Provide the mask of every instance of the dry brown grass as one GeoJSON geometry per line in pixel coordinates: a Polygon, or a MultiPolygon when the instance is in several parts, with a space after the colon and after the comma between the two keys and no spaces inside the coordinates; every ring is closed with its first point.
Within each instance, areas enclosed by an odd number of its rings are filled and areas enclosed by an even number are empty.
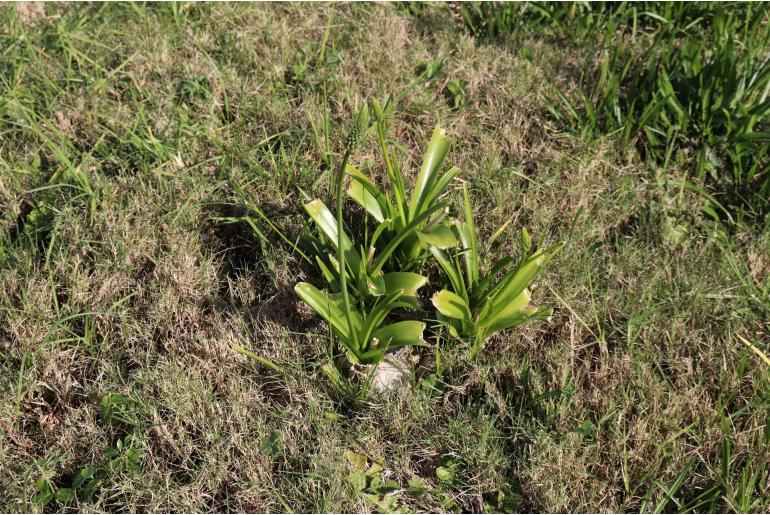
{"type": "MultiPolygon", "coordinates": [[[[724,240],[698,212],[695,195],[676,205],[678,170],[655,170],[612,140],[586,141],[560,133],[545,108],[551,78],[568,83],[571,52],[534,38],[528,60],[514,47],[476,44],[439,5],[413,17],[389,5],[283,5],[188,4],[155,6],[46,5],[46,16],[32,23],[25,6],[0,8],[7,52],[2,65],[19,73],[16,83],[0,82],[0,92],[37,114],[22,124],[1,117],[0,174],[0,506],[4,511],[376,511],[349,483],[344,451],[352,450],[384,463],[383,477],[399,482],[398,505],[412,511],[482,511],[499,489],[521,491],[521,511],[633,511],[654,508],[691,458],[695,465],[676,497],[685,501],[720,480],[728,492],[738,491],[741,471],[766,471],[767,373],[732,335],[739,331],[766,339],[766,317],[726,264],[724,240]],[[443,385],[433,394],[416,387],[355,403],[335,392],[319,367],[328,361],[325,326],[294,298],[291,287],[310,274],[277,238],[262,243],[244,224],[226,225],[215,218],[239,213],[236,183],[294,238],[301,227],[300,190],[326,195],[322,151],[313,141],[311,124],[323,120],[323,81],[327,81],[332,151],[336,152],[351,111],[367,98],[399,91],[416,76],[418,66],[438,57],[445,61],[443,74],[419,86],[403,101],[391,136],[402,146],[405,169],[412,177],[433,124],[444,123],[456,139],[450,158],[472,187],[481,234],[488,236],[508,218],[547,243],[565,238],[582,207],[573,238],[535,290],[536,302],[557,308],[553,321],[492,338],[481,360],[471,364],[458,346],[442,345],[443,385]],[[66,141],[74,164],[90,152],[95,207],[64,177],[55,188],[40,190],[65,163],[31,127],[42,128],[52,141],[66,141]],[[92,499],[38,504],[41,478],[60,490],[86,465],[95,467],[100,482],[92,499]],[[662,210],[678,209],[694,226],[681,245],[668,243],[661,229],[662,210]],[[35,240],[25,234],[30,208],[44,201],[55,207],[52,225],[35,240]],[[451,78],[468,82],[468,104],[453,112],[442,92],[451,78]],[[455,483],[441,482],[435,470],[447,457],[459,464],[455,483]],[[127,400],[118,419],[105,416],[102,400],[118,394],[127,400]],[[288,371],[284,376],[233,351],[245,347],[288,371]],[[182,82],[200,78],[208,92],[180,100],[182,82]],[[728,441],[732,468],[727,478],[719,472],[723,441],[728,441]],[[326,25],[331,28],[326,63],[315,63],[326,25]],[[408,487],[416,476],[427,486],[421,494],[408,487]],[[274,431],[278,437],[272,449],[259,447],[274,431]]],[[[768,279],[767,235],[747,230],[731,248],[757,285],[768,279]]],[[[767,472],[757,478],[754,511],[768,510],[767,472]]],[[[374,145],[364,147],[354,160],[379,167],[374,145]]],[[[508,252],[517,241],[513,230],[495,252],[508,252]]],[[[717,508],[736,509],[723,499],[717,508]]]]}

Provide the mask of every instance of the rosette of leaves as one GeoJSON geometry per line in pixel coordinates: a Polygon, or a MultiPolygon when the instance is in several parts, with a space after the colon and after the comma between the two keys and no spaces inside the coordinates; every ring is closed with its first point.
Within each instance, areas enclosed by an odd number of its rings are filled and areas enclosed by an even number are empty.
{"type": "Polygon", "coordinates": [[[448,210],[441,198],[460,170],[456,167],[452,167],[442,173],[444,163],[451,145],[445,130],[436,125],[426,149],[415,185],[411,192],[407,193],[404,178],[396,154],[389,149],[386,137],[387,125],[392,102],[387,102],[384,108],[374,100],[372,104],[376,115],[375,128],[381,153],[389,179],[389,188],[385,193],[362,171],[352,166],[346,166],[346,172],[351,179],[347,194],[367,212],[378,224],[372,238],[371,246],[381,242],[392,252],[377,255],[375,269],[412,270],[419,268],[428,256],[427,247],[434,246],[444,249],[455,246],[458,242],[445,220],[448,210]]]}
{"type": "MultiPolygon", "coordinates": [[[[487,337],[493,333],[517,326],[531,320],[548,318],[552,313],[551,308],[539,308],[531,305],[531,284],[561,244],[531,253],[531,240],[526,230],[522,231],[521,244],[521,255],[517,262],[508,256],[501,259],[488,268],[482,266],[473,216],[467,186],[464,186],[464,204],[465,222],[454,221],[452,228],[460,242],[459,250],[450,256],[436,247],[429,248],[451,284],[451,289],[442,289],[433,296],[432,302],[452,336],[468,340],[472,343],[471,356],[477,355],[487,337]]],[[[506,224],[490,239],[490,244],[505,230],[506,224]]]]}
{"type": "Polygon", "coordinates": [[[387,294],[377,298],[371,308],[361,308],[359,301],[346,305],[342,293],[330,293],[305,282],[295,285],[295,291],[300,298],[317,313],[328,322],[344,349],[347,357],[352,363],[377,364],[384,358],[386,351],[405,346],[424,346],[423,334],[425,323],[413,320],[406,320],[383,325],[390,312],[397,308],[410,308],[412,305],[404,289],[396,289],[387,294]]]}
{"type": "Polygon", "coordinates": [[[353,363],[375,364],[382,360],[387,350],[408,345],[425,345],[422,336],[425,324],[419,321],[407,320],[384,325],[386,319],[395,308],[413,309],[418,305],[417,290],[428,281],[425,277],[417,273],[402,271],[383,272],[383,267],[400,243],[410,236],[429,217],[445,205],[439,204],[425,210],[378,250],[374,245],[377,241],[376,235],[365,245],[356,246],[344,228],[342,198],[345,171],[351,153],[363,140],[369,127],[368,109],[363,107],[346,141],[346,151],[336,176],[336,218],[320,199],[313,200],[304,206],[317,229],[316,235],[306,236],[306,245],[326,284],[323,290],[305,282],[295,285],[297,295],[328,322],[342,345],[349,360],[353,363]]]}

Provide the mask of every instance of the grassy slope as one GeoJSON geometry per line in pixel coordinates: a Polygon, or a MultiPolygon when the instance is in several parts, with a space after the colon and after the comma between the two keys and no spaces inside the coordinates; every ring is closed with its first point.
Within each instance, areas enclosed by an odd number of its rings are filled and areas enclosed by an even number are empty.
{"type": "MultiPolygon", "coordinates": [[[[353,511],[374,509],[347,484],[346,449],[384,461],[386,476],[403,486],[419,475],[429,491],[398,494],[398,504],[412,510],[480,510],[499,488],[522,492],[522,509],[557,511],[672,509],[714,486],[718,510],[770,510],[767,455],[770,384],[764,364],[733,337],[740,332],[767,349],[767,308],[752,299],[749,283],[767,280],[769,234],[737,227],[729,238],[698,216],[698,199],[677,189],[678,170],[655,170],[610,140],[589,144],[558,133],[547,117],[548,77],[569,83],[571,55],[555,42],[531,40],[531,59],[506,46],[477,46],[437,6],[414,18],[387,6],[220,6],[47,5],[43,14],[28,6],[1,6],[0,214],[0,509],[30,510],[49,484],[65,488],[89,464],[100,481],[89,503],[81,486],[74,501],[49,502],[47,510],[238,511],[353,511]],[[292,234],[301,226],[299,189],[326,196],[325,144],[321,132],[327,83],[331,127],[330,150],[337,156],[349,116],[366,97],[399,90],[417,75],[417,66],[437,57],[445,60],[444,74],[406,96],[394,134],[407,155],[419,155],[437,121],[448,127],[457,141],[449,157],[472,185],[481,232],[488,237],[507,218],[545,242],[566,238],[579,208],[586,208],[569,246],[555,260],[536,291],[537,302],[556,306],[554,320],[492,339],[478,365],[468,364],[461,349],[442,348],[446,385],[441,392],[404,391],[359,407],[340,405],[318,367],[327,361],[325,327],[296,301],[290,288],[308,274],[278,241],[260,241],[244,226],[217,223],[215,217],[238,215],[232,184],[242,184],[249,198],[292,234]],[[468,81],[468,105],[450,112],[442,92],[447,79],[468,81]],[[232,351],[239,344],[279,364],[289,372],[284,378],[232,351]],[[454,484],[440,483],[434,469],[448,456],[460,464],[454,484]],[[34,235],[33,205],[51,205],[50,224],[34,235]],[[668,214],[691,228],[678,245],[665,229],[668,214]],[[325,27],[330,31],[323,62],[318,59],[325,27]],[[274,431],[274,445],[259,446],[274,431]],[[741,272],[728,266],[733,255],[741,272]]],[[[376,159],[371,145],[354,156],[358,164],[376,159]]]]}

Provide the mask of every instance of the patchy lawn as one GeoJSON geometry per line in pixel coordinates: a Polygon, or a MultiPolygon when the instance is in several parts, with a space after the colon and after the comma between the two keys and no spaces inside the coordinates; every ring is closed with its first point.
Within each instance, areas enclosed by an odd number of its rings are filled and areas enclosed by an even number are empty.
{"type": "MultiPolygon", "coordinates": [[[[738,221],[727,228],[700,214],[703,197],[680,186],[684,171],[654,166],[610,136],[593,142],[566,134],[547,111],[554,80],[567,90],[575,83],[574,50],[551,38],[530,37],[517,44],[487,44],[474,40],[447,6],[222,4],[5,4],[0,9],[0,511],[379,511],[592,511],[770,511],[770,368],[735,336],[743,335],[768,354],[769,229],[738,221]],[[455,141],[448,158],[472,188],[480,232],[486,239],[509,219],[513,220],[497,251],[508,252],[524,226],[542,244],[569,241],[538,282],[533,298],[556,309],[553,318],[493,337],[475,362],[456,344],[441,342],[439,374],[406,389],[352,403],[336,392],[320,368],[330,360],[327,328],[294,296],[293,285],[313,272],[262,223],[262,237],[243,220],[246,202],[258,206],[292,238],[303,228],[303,193],[329,198],[330,168],[340,156],[349,121],[365,100],[399,93],[422,74],[400,103],[391,137],[400,145],[405,171],[413,178],[434,125],[441,122],[455,141]],[[361,482],[351,480],[350,451],[382,465],[361,482]],[[241,346],[283,368],[285,375],[232,350],[241,346]],[[394,498],[376,488],[391,479],[398,489],[394,498]]],[[[372,140],[352,156],[384,175],[372,140]]],[[[422,356],[435,373],[435,355],[422,356]]]]}

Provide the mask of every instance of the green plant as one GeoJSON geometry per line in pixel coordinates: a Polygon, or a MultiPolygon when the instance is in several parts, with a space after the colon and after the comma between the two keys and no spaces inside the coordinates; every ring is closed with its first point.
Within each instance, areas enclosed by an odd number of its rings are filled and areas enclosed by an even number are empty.
{"type": "Polygon", "coordinates": [[[459,462],[449,456],[444,456],[441,461],[442,465],[438,466],[435,470],[436,476],[440,481],[451,484],[455,482],[457,477],[457,473],[461,466],[459,462]]]}
{"type": "Polygon", "coordinates": [[[467,104],[467,89],[468,85],[467,81],[460,79],[453,79],[448,81],[444,90],[444,96],[450,108],[454,110],[458,110],[467,104]]]}
{"type": "Polygon", "coordinates": [[[498,489],[491,495],[489,500],[484,502],[484,511],[487,513],[520,513],[519,509],[523,499],[521,492],[511,488],[506,485],[498,489]]]}
{"type": "Polygon", "coordinates": [[[139,417],[137,411],[136,401],[123,395],[110,393],[103,396],[101,400],[101,421],[105,424],[123,424],[130,427],[136,427],[139,423],[139,417]]]}
{"type": "Polygon", "coordinates": [[[458,167],[452,167],[442,174],[441,169],[451,145],[442,127],[436,126],[424,155],[421,168],[411,194],[407,194],[404,179],[395,153],[389,150],[386,137],[388,119],[391,114],[390,109],[393,104],[391,97],[384,107],[374,100],[373,106],[376,116],[375,128],[381,153],[389,177],[390,192],[386,195],[361,171],[353,167],[347,167],[347,172],[352,179],[347,193],[356,202],[379,224],[373,233],[371,247],[382,237],[388,251],[379,254],[373,268],[375,272],[384,268],[408,271],[419,267],[427,257],[427,247],[433,245],[443,249],[456,246],[457,241],[444,220],[448,213],[447,204],[439,200],[459,172],[458,167]]]}
{"type": "Polygon", "coordinates": [[[757,177],[763,181],[760,187],[762,195],[770,194],[770,180],[764,167],[768,165],[767,157],[770,150],[770,101],[770,56],[766,51],[770,36],[766,29],[768,9],[747,7],[743,9],[717,10],[708,24],[703,27],[710,37],[700,37],[695,30],[683,38],[663,31],[658,39],[663,50],[648,58],[645,67],[647,73],[639,89],[641,103],[648,99],[663,106],[641,129],[658,158],[663,158],[669,145],[692,149],[695,153],[696,176],[702,179],[707,173],[717,180],[726,179],[739,186],[749,186],[757,177]],[[743,45],[735,40],[736,34],[743,34],[743,45]],[[732,173],[732,177],[720,177],[724,170],[732,173]]]}
{"type": "Polygon", "coordinates": [[[396,235],[383,248],[379,253],[374,245],[379,241],[378,234],[383,232],[386,223],[380,224],[367,245],[356,246],[346,231],[338,225],[335,217],[324,203],[318,198],[304,205],[305,210],[317,227],[317,236],[305,235],[304,243],[312,257],[312,262],[316,265],[332,291],[341,293],[344,287],[350,286],[356,296],[362,300],[374,300],[378,297],[400,289],[404,290],[403,295],[410,297],[416,307],[416,290],[428,281],[424,276],[413,272],[396,271],[392,272],[383,272],[383,267],[390,257],[397,249],[400,242],[416,231],[416,225],[427,217],[422,217],[396,235]],[[346,270],[343,278],[340,273],[340,269],[346,270]]]}
{"type": "Polygon", "coordinates": [[[600,29],[611,30],[613,20],[636,11],[636,7],[625,2],[620,3],[558,2],[547,3],[539,2],[484,2],[475,1],[458,4],[456,8],[465,27],[473,36],[486,41],[493,42],[519,35],[529,30],[555,37],[580,40],[592,36],[600,29]]]}
{"type": "Polygon", "coordinates": [[[384,465],[380,462],[373,462],[370,466],[367,457],[363,454],[350,451],[346,451],[344,455],[349,465],[350,471],[347,479],[356,494],[381,512],[388,513],[395,511],[397,501],[396,494],[401,488],[397,481],[383,479],[384,465]]]}
{"type": "Polygon", "coordinates": [[[651,2],[641,5],[633,2],[601,3],[570,2],[545,4],[532,2],[517,4],[485,2],[470,2],[456,7],[467,30],[477,38],[491,42],[531,34],[558,38],[570,43],[577,49],[589,48],[585,54],[584,85],[574,92],[566,93],[554,84],[548,111],[569,130],[591,138],[607,134],[618,135],[623,146],[636,142],[642,154],[665,166],[673,158],[684,164],[689,176],[701,181],[711,181],[743,203],[742,197],[749,198],[751,206],[761,213],[770,206],[770,56],[767,51],[770,35],[767,29],[770,13],[767,3],[693,3],[651,2]]]}
{"type": "Polygon", "coordinates": [[[369,127],[369,110],[363,107],[347,139],[346,150],[335,181],[338,196],[336,218],[320,199],[311,200],[303,207],[317,227],[316,235],[304,237],[304,245],[309,248],[313,263],[317,265],[325,278],[339,293],[344,290],[341,283],[350,281],[355,291],[361,297],[384,295],[390,285],[407,281],[407,291],[411,290],[413,284],[422,280],[415,274],[408,275],[427,259],[427,245],[435,245],[445,248],[456,244],[456,239],[443,221],[448,211],[447,202],[438,199],[459,171],[455,166],[442,175],[440,171],[450,145],[443,128],[436,128],[426,151],[417,184],[409,197],[406,193],[403,179],[395,156],[388,151],[385,139],[385,123],[395,99],[390,97],[383,108],[376,100],[372,102],[376,117],[375,126],[392,188],[389,195],[383,194],[365,173],[348,164],[351,152],[362,140],[369,127]],[[363,244],[356,246],[344,229],[342,203],[341,197],[345,176],[351,179],[347,193],[349,197],[362,206],[377,224],[373,232],[366,234],[363,244]],[[344,263],[345,274],[340,282],[339,263],[344,263]]]}
{"type": "Polygon", "coordinates": [[[177,95],[180,102],[184,102],[190,104],[197,100],[204,101],[209,99],[211,95],[211,86],[209,80],[204,76],[197,76],[195,77],[186,79],[181,82],[178,88],[177,95]]]}
{"type": "Polygon", "coordinates": [[[418,308],[417,291],[428,280],[418,273],[401,270],[423,264],[428,255],[433,255],[447,276],[454,291],[445,289],[434,295],[433,302],[453,336],[472,339],[472,355],[477,355],[487,336],[494,332],[518,325],[528,320],[548,318],[552,310],[535,308],[529,305],[529,285],[554,252],[557,246],[529,255],[530,243],[526,232],[520,262],[497,282],[497,275],[513,262],[512,258],[504,258],[494,265],[486,276],[480,277],[480,258],[468,189],[464,187],[465,221],[448,224],[446,204],[438,200],[459,170],[453,168],[442,175],[440,171],[450,145],[443,128],[435,128],[413,191],[407,196],[398,163],[387,147],[385,135],[388,102],[384,109],[375,101],[376,128],[391,187],[390,195],[384,195],[364,173],[348,164],[350,153],[360,142],[368,124],[368,110],[362,109],[349,137],[336,180],[337,213],[336,218],[320,199],[314,200],[303,206],[318,229],[318,237],[307,238],[307,244],[331,292],[323,291],[308,283],[299,283],[295,288],[296,293],[331,325],[343,345],[350,360],[355,363],[378,363],[389,348],[422,344],[423,322],[406,321],[380,327],[394,308],[418,308]],[[378,224],[364,246],[356,247],[344,229],[341,197],[344,178],[343,170],[352,178],[348,193],[378,224]],[[460,241],[462,249],[450,259],[443,250],[456,247],[460,241]],[[382,252],[378,253],[375,244],[385,241],[382,252]],[[386,265],[398,271],[382,272],[386,265]],[[459,259],[462,254],[465,265],[464,273],[459,259]]]}
{"type": "Polygon", "coordinates": [[[346,305],[342,294],[332,294],[318,289],[309,283],[302,282],[295,285],[295,291],[299,297],[328,322],[344,347],[348,358],[352,363],[374,364],[382,360],[386,351],[391,349],[409,345],[426,345],[422,338],[425,323],[412,320],[402,321],[383,326],[383,322],[393,309],[400,307],[404,308],[411,307],[410,303],[399,298],[404,294],[404,289],[398,289],[376,300],[373,308],[366,310],[360,310],[350,303],[346,305]]]}
{"type": "MultiPolygon", "coordinates": [[[[597,60],[595,55],[587,56],[586,87],[571,98],[555,87],[556,99],[549,108],[554,116],[572,130],[590,136],[597,134],[619,134],[623,145],[639,140],[641,149],[659,164],[667,164],[673,157],[686,164],[691,176],[701,181],[709,179],[721,187],[740,196],[747,192],[758,194],[760,212],[770,197],[770,100],[770,56],[767,52],[770,35],[766,29],[770,14],[766,5],[680,4],[651,4],[648,12],[638,13],[639,20],[653,20],[651,35],[633,30],[629,42],[606,35],[597,60]]],[[[631,19],[618,15],[617,24],[637,22],[637,12],[631,19]]]]}
{"type": "MultiPolygon", "coordinates": [[[[320,271],[335,294],[320,290],[308,283],[300,283],[295,286],[296,294],[328,322],[342,344],[351,362],[370,364],[380,362],[389,349],[409,345],[423,345],[422,335],[425,323],[409,320],[381,326],[394,308],[414,308],[417,303],[416,292],[427,281],[423,276],[409,272],[382,273],[382,267],[401,242],[413,233],[421,223],[442,206],[438,204],[423,211],[390,240],[377,258],[373,260],[376,236],[369,243],[369,251],[364,251],[364,247],[356,248],[344,229],[343,216],[343,189],[345,174],[352,151],[361,143],[369,126],[368,109],[364,105],[347,138],[345,154],[339,167],[335,183],[337,209],[336,220],[322,201],[316,199],[304,207],[318,228],[320,239],[310,237],[309,242],[320,271]],[[348,282],[350,278],[355,295],[352,299],[348,282]],[[336,258],[332,253],[330,247],[336,250],[336,258]]],[[[385,229],[384,222],[378,232],[385,229]]]]}
{"type": "MultiPolygon", "coordinates": [[[[430,250],[451,283],[452,290],[443,289],[433,296],[432,302],[447,325],[452,336],[469,339],[472,343],[471,354],[475,356],[481,349],[484,341],[490,334],[519,325],[529,320],[548,318],[553,311],[549,308],[537,308],[530,305],[530,284],[556,251],[560,244],[530,254],[531,240],[525,229],[522,233],[521,244],[521,256],[515,266],[508,268],[515,261],[510,257],[504,257],[489,268],[485,275],[482,268],[476,230],[467,185],[463,188],[465,222],[453,222],[452,227],[461,243],[461,248],[451,258],[434,246],[430,250]]],[[[504,224],[491,238],[490,244],[500,235],[508,224],[504,224]]]]}

